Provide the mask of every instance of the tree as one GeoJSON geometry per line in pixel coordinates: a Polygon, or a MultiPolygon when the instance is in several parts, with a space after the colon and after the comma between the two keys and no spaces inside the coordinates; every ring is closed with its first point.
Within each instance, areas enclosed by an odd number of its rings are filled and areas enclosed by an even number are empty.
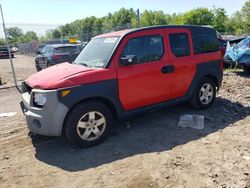
{"type": "Polygon", "coordinates": [[[11,44],[16,44],[18,41],[20,37],[24,36],[23,30],[18,27],[12,27],[10,28],[9,28],[5,31],[7,31],[7,37],[11,44]]]}
{"type": "Polygon", "coordinates": [[[33,31],[27,31],[25,35],[22,37],[18,39],[20,39],[19,42],[21,40],[23,42],[30,42],[34,40],[38,40],[38,38],[35,32],[33,31]]]}
{"type": "Polygon", "coordinates": [[[224,8],[214,8],[213,12],[214,16],[213,27],[216,29],[220,32],[225,32],[226,30],[226,23],[228,19],[227,14],[226,16],[226,12],[224,8]]]}
{"type": "Polygon", "coordinates": [[[131,26],[132,22],[132,19],[136,17],[136,14],[134,10],[132,9],[128,9],[122,8],[116,12],[112,15],[112,20],[114,27],[115,25],[115,30],[125,29],[130,26],[131,26]]]}
{"type": "Polygon", "coordinates": [[[242,8],[242,15],[244,19],[244,29],[245,33],[249,33],[250,31],[250,0],[248,0],[248,2],[247,0],[242,8]]]}
{"type": "Polygon", "coordinates": [[[247,0],[242,8],[242,15],[247,19],[245,20],[250,21],[250,0],[248,0],[248,2],[247,0]]]}
{"type": "Polygon", "coordinates": [[[245,23],[244,18],[241,12],[239,11],[236,12],[236,13],[227,20],[225,24],[226,30],[227,33],[234,34],[232,33],[240,35],[244,33],[245,33],[246,24],[245,23]]]}
{"type": "Polygon", "coordinates": [[[145,10],[141,15],[141,26],[145,27],[146,26],[163,25],[170,24],[168,23],[167,22],[166,16],[163,11],[151,11],[145,10]]]}
{"type": "Polygon", "coordinates": [[[6,43],[4,38],[0,38],[0,46],[7,44],[6,43]]]}
{"type": "Polygon", "coordinates": [[[52,31],[52,36],[54,39],[58,39],[61,38],[61,34],[59,30],[57,29],[56,29],[52,31]]]}
{"type": "Polygon", "coordinates": [[[174,24],[179,25],[184,23],[183,18],[183,14],[177,14],[175,13],[171,15],[170,18],[170,24],[174,24]]]}
{"type": "Polygon", "coordinates": [[[213,25],[214,15],[209,9],[205,8],[199,8],[186,12],[183,16],[183,24],[201,25],[213,25]]]}

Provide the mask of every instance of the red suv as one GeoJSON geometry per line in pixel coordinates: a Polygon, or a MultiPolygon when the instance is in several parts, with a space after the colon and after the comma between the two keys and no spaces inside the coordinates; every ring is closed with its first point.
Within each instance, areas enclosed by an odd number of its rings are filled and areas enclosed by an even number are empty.
{"type": "Polygon", "coordinates": [[[101,142],[109,133],[112,128],[114,119],[126,117],[132,114],[165,105],[171,105],[188,101],[194,106],[200,109],[206,109],[214,103],[216,92],[221,86],[223,71],[223,60],[218,45],[218,41],[215,30],[209,27],[189,26],[160,26],[120,31],[101,35],[93,38],[82,51],[73,64],[67,63],[59,64],[32,75],[22,84],[22,99],[21,106],[25,115],[30,131],[41,135],[58,136],[65,135],[70,142],[79,146],[88,147],[101,142]]]}

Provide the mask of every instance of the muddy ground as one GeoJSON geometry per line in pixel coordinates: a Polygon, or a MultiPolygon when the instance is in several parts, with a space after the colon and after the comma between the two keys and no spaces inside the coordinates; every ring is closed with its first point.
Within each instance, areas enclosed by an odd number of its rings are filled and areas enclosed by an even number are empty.
{"type": "MultiPolygon", "coordinates": [[[[18,112],[14,117],[0,118],[0,187],[133,187],[185,187],[189,188],[200,187],[229,187],[250,188],[250,77],[241,73],[225,72],[223,86],[213,107],[204,111],[196,111],[186,104],[150,112],[125,121],[119,121],[110,138],[100,145],[87,149],[75,148],[62,138],[36,137],[29,137],[24,117],[19,107],[20,95],[14,88],[0,89],[0,112],[18,112]],[[205,116],[205,129],[199,130],[188,128],[181,128],[177,126],[179,117],[185,114],[200,114],[205,116]]],[[[33,57],[17,56],[14,60],[19,82],[35,71],[33,57]]],[[[5,84],[5,88],[13,85],[8,60],[0,60],[0,76],[5,84]]]]}

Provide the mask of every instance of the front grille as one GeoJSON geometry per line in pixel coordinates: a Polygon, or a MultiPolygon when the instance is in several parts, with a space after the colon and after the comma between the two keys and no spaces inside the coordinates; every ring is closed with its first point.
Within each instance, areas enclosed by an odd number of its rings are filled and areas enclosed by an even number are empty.
{"type": "Polygon", "coordinates": [[[22,83],[21,92],[24,93],[28,92],[30,94],[32,90],[32,88],[25,82],[22,83]]]}

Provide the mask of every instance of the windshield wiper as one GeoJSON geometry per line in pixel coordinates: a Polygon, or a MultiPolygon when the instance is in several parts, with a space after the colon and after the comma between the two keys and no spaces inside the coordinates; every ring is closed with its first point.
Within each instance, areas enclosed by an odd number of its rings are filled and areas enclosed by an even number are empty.
{"type": "Polygon", "coordinates": [[[85,63],[79,63],[84,66],[89,67],[89,65],[85,63]]]}
{"type": "Polygon", "coordinates": [[[82,62],[78,63],[76,63],[75,61],[72,63],[82,65],[87,67],[91,67],[87,64],[82,62]]]}

